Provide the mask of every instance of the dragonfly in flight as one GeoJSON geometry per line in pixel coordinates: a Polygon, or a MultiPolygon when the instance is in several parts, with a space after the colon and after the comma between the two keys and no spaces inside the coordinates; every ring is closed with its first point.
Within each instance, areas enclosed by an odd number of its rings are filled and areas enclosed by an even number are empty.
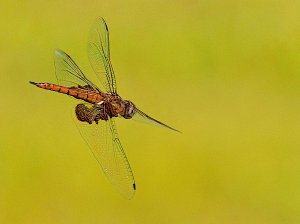
{"type": "Polygon", "coordinates": [[[54,58],[55,62],[55,70],[58,84],[54,84],[41,82],[29,82],[32,84],[43,89],[54,91],[71,96],[81,101],[75,106],[76,124],[82,136],[87,143],[93,154],[101,166],[103,171],[111,182],[123,196],[129,199],[133,197],[136,190],[136,186],[133,174],[130,165],[123,149],[117,133],[115,122],[115,118],[120,117],[127,119],[135,119],[167,128],[179,132],[179,131],[149,116],[137,108],[134,103],[128,100],[123,100],[118,94],[116,80],[110,58],[109,33],[107,25],[103,18],[99,16],[92,26],[89,34],[88,43],[88,54],[91,65],[103,88],[101,89],[88,79],[68,54],[58,49],[55,50],[54,58]]]}

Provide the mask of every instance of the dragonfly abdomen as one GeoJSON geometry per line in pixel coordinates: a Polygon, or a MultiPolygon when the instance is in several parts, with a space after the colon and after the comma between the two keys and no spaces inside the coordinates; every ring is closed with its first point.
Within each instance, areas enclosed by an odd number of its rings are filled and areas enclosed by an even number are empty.
{"type": "Polygon", "coordinates": [[[30,81],[30,83],[40,88],[57,92],[75,97],[75,98],[84,100],[85,101],[91,103],[97,103],[102,101],[103,97],[98,93],[91,89],[89,89],[85,87],[67,87],[49,83],[37,83],[30,81]]]}

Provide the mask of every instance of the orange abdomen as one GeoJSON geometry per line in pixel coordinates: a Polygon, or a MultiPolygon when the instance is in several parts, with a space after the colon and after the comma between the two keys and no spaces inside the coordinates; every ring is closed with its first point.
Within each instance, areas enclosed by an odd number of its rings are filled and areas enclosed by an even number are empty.
{"type": "Polygon", "coordinates": [[[81,99],[87,102],[92,103],[97,103],[102,101],[103,99],[102,95],[92,89],[83,88],[79,87],[66,87],[54,84],[46,83],[41,83],[29,82],[32,84],[37,86],[37,87],[49,90],[58,92],[72,96],[78,99],[81,99]]]}

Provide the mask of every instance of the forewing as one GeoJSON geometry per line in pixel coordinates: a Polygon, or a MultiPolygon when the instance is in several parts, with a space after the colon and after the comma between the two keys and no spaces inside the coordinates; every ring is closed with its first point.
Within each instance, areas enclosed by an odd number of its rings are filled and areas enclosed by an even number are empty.
{"type": "Polygon", "coordinates": [[[90,62],[93,69],[100,81],[103,86],[107,92],[112,92],[116,93],[117,89],[115,77],[110,58],[109,34],[107,25],[103,18],[99,17],[94,23],[91,28],[89,35],[88,41],[88,45],[87,49],[90,62]]]}
{"type": "Polygon", "coordinates": [[[76,119],[75,122],[82,136],[87,143],[91,150],[93,154],[101,166],[103,171],[107,177],[110,181],[125,198],[130,199],[133,197],[136,189],[135,184],[134,177],[130,165],[120,142],[117,132],[114,120],[110,119],[107,121],[100,120],[98,124],[89,124],[86,122],[81,122],[76,119]]]}
{"type": "Polygon", "coordinates": [[[57,79],[59,84],[65,86],[75,86],[79,85],[82,86],[88,85],[92,87],[96,90],[100,91],[97,86],[96,86],[89,80],[85,76],[80,69],[68,54],[59,49],[56,49],[54,54],[55,70],[57,79]]]}
{"type": "Polygon", "coordinates": [[[177,132],[181,132],[180,131],[165,124],[151,117],[140,110],[136,108],[134,116],[131,118],[134,120],[146,123],[160,127],[162,127],[170,129],[177,132]]]}

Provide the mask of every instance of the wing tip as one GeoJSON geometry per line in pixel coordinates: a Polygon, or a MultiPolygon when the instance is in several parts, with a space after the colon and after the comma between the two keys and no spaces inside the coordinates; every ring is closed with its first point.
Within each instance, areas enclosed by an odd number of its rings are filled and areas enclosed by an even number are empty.
{"type": "Polygon", "coordinates": [[[162,124],[166,126],[165,127],[181,134],[182,134],[182,131],[176,129],[172,127],[165,124],[162,124]]]}
{"type": "Polygon", "coordinates": [[[181,134],[183,134],[183,132],[173,128],[171,128],[172,130],[181,134]]]}
{"type": "Polygon", "coordinates": [[[136,190],[136,185],[137,184],[133,183],[133,188],[135,192],[136,190]]]}
{"type": "Polygon", "coordinates": [[[174,128],[163,123],[161,123],[162,126],[175,132],[177,132],[181,134],[182,134],[182,132],[174,128]]]}
{"type": "Polygon", "coordinates": [[[119,193],[125,198],[128,200],[132,200],[133,199],[136,192],[136,186],[135,181],[132,185],[132,187],[130,191],[126,191],[126,192],[119,189],[119,193]]]}
{"type": "Polygon", "coordinates": [[[102,16],[98,16],[96,20],[98,20],[105,21],[103,17],[102,16]]]}
{"type": "Polygon", "coordinates": [[[65,54],[65,52],[58,48],[55,48],[54,53],[56,55],[61,55],[65,54]]]}
{"type": "Polygon", "coordinates": [[[97,26],[98,22],[99,22],[103,24],[104,24],[106,31],[108,31],[108,27],[104,18],[100,16],[99,15],[96,19],[95,23],[97,26]]]}

